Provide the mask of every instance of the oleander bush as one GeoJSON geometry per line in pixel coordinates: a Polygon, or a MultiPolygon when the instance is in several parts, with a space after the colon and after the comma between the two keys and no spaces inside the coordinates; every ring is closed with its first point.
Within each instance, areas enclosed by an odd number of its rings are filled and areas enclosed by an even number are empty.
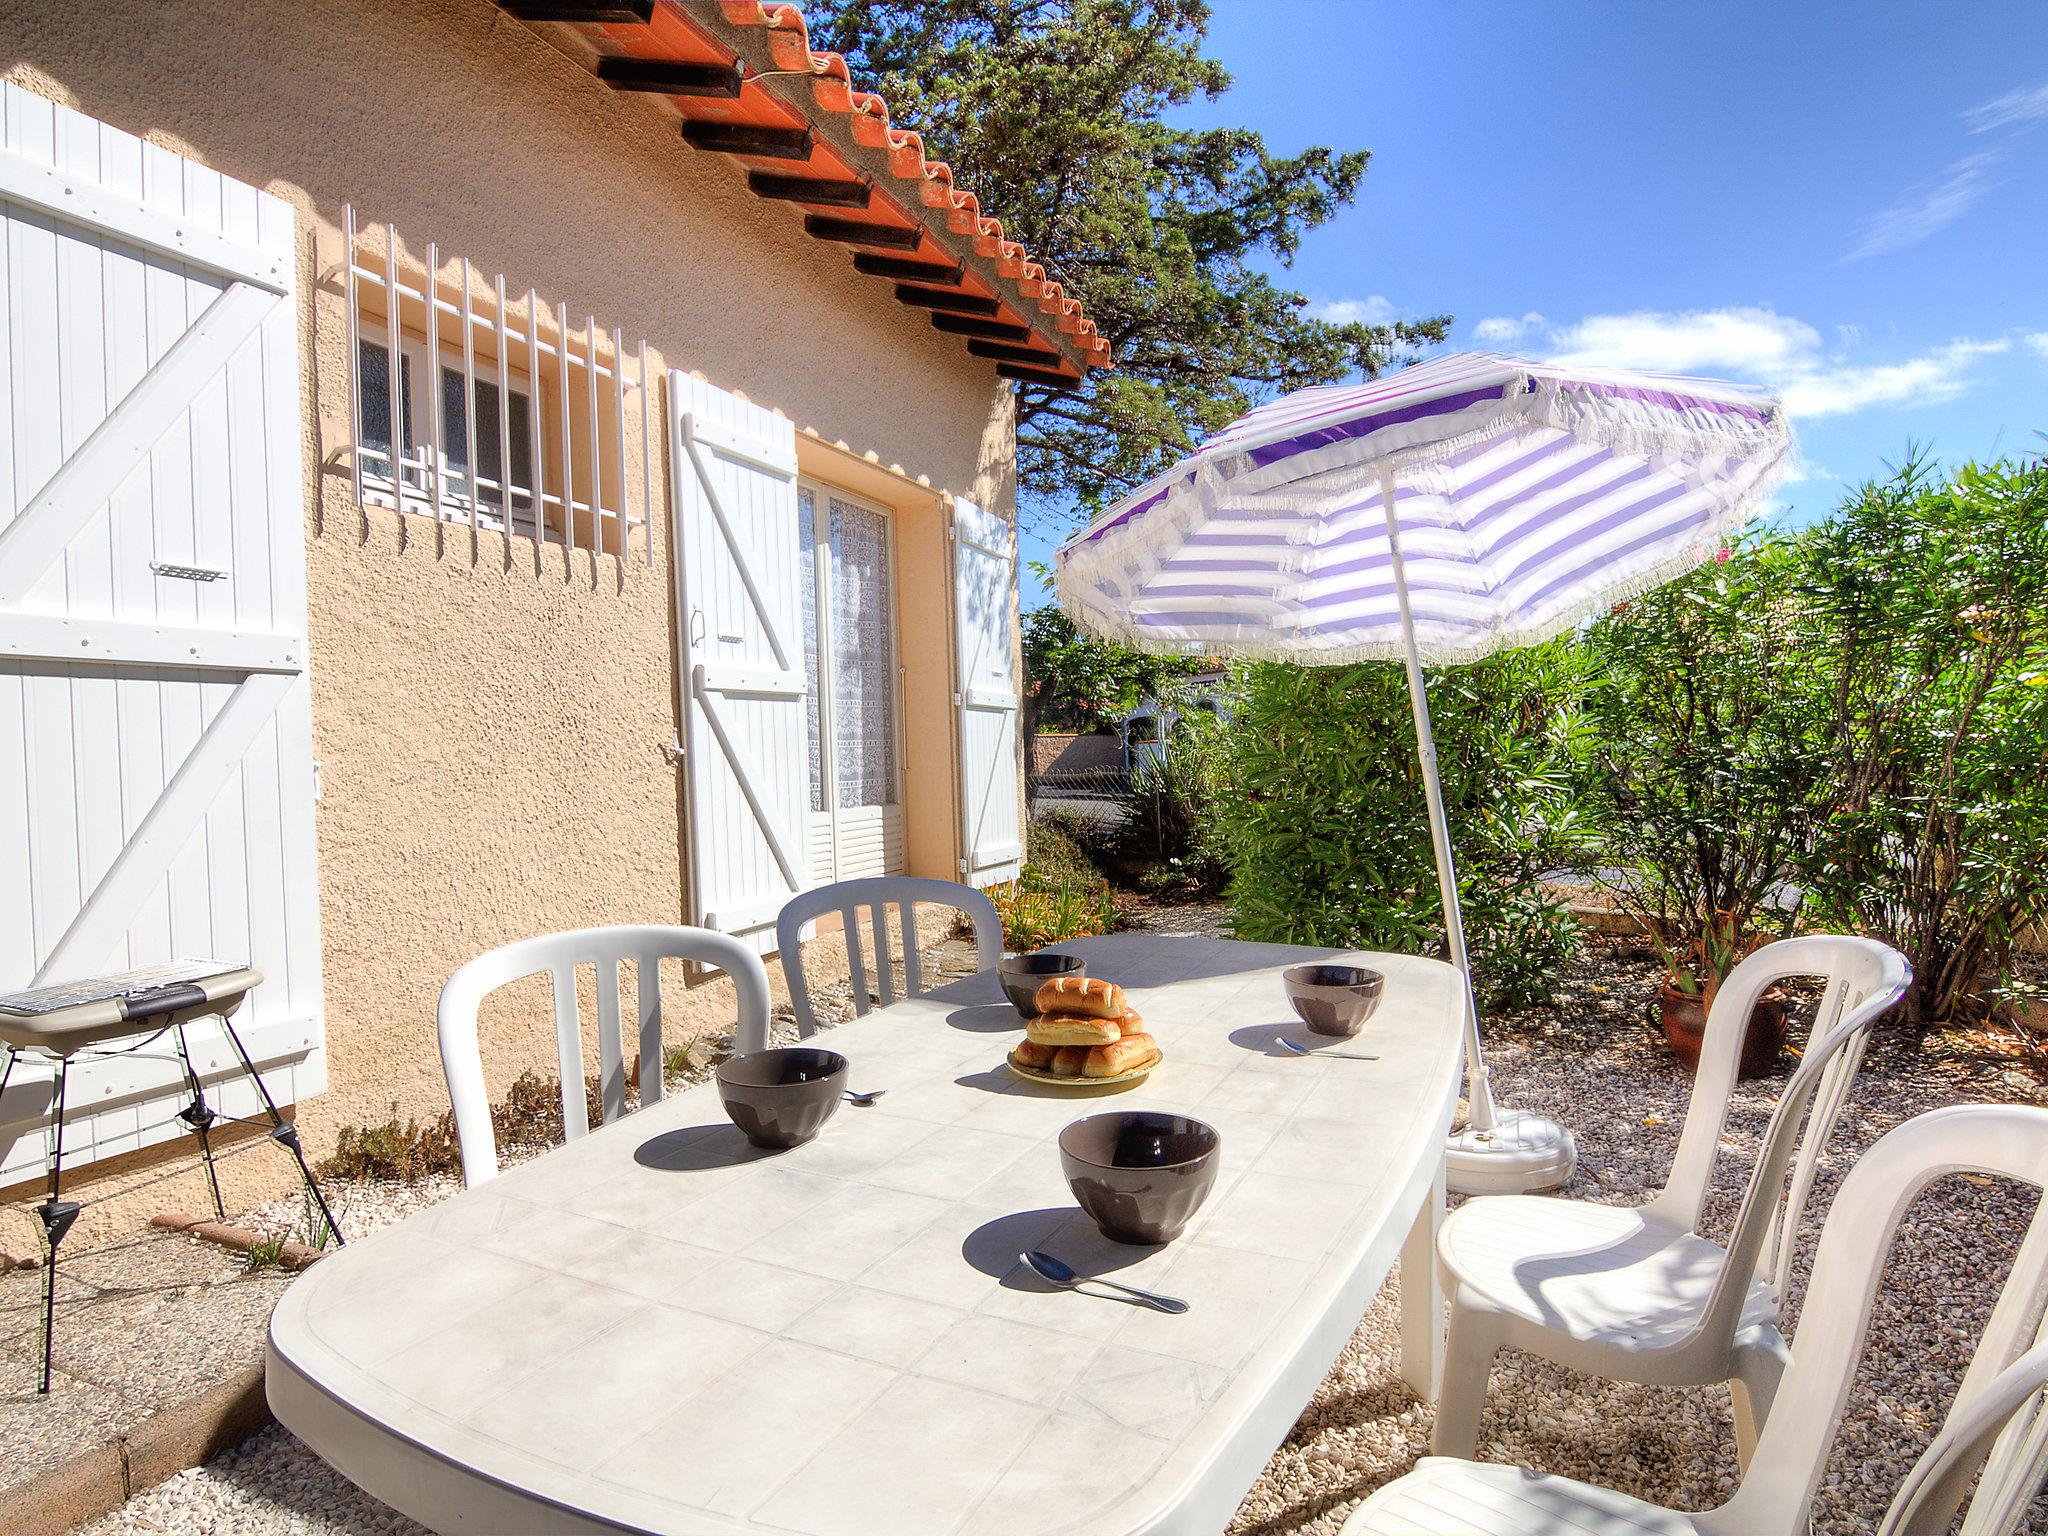
{"type": "Polygon", "coordinates": [[[1711,996],[1728,969],[1759,942],[1784,932],[1795,919],[1798,859],[1832,793],[1822,741],[1823,707],[1815,664],[1815,625],[1803,592],[1806,556],[1799,540],[1764,535],[1736,545],[1722,559],[1616,606],[1584,636],[1591,664],[1585,707],[1596,741],[1584,802],[1599,834],[1598,881],[1657,938],[1679,990],[1711,996]]]}
{"type": "Polygon", "coordinates": [[[1815,922],[1877,934],[1903,951],[1915,970],[1906,1012],[1914,1021],[1980,1017],[2002,1001],[2000,977],[2020,936],[2048,920],[2048,459],[1970,465],[1945,476],[1914,459],[1887,480],[1869,482],[1803,539],[1805,593],[1815,621],[1814,668],[1825,711],[1821,733],[1832,800],[1802,850],[1797,873],[1815,922]]]}

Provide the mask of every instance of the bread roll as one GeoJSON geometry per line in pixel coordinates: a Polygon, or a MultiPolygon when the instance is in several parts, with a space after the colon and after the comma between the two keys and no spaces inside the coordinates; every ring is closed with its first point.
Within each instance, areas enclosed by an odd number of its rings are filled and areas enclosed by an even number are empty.
{"type": "Polygon", "coordinates": [[[1032,1070],[1042,1071],[1047,1070],[1056,1051],[1055,1047],[1047,1046],[1027,1039],[1019,1042],[1010,1054],[1010,1060],[1017,1065],[1032,1070]]]}
{"type": "Polygon", "coordinates": [[[1160,1053],[1156,1041],[1149,1034],[1138,1033],[1122,1037],[1114,1043],[1093,1048],[1088,1053],[1082,1074],[1091,1077],[1111,1077],[1146,1066],[1159,1059],[1160,1053]]]}
{"type": "Polygon", "coordinates": [[[1091,1046],[1107,1044],[1119,1038],[1121,1032],[1115,1018],[1097,1018],[1058,1013],[1043,1013],[1026,1024],[1026,1035],[1030,1041],[1049,1046],[1091,1046]]]}
{"type": "Polygon", "coordinates": [[[1135,1009],[1127,1008],[1117,1021],[1121,1034],[1127,1036],[1144,1032],[1144,1022],[1142,1016],[1135,1009]]]}
{"type": "Polygon", "coordinates": [[[1066,1046],[1056,1052],[1051,1065],[1052,1073],[1061,1076],[1079,1076],[1083,1074],[1086,1062],[1092,1048],[1077,1046],[1066,1046]]]}
{"type": "Polygon", "coordinates": [[[1099,978],[1059,976],[1043,982],[1035,996],[1035,1004],[1041,1013],[1062,1013],[1115,1020],[1125,1010],[1125,1001],[1122,988],[1099,978]]]}

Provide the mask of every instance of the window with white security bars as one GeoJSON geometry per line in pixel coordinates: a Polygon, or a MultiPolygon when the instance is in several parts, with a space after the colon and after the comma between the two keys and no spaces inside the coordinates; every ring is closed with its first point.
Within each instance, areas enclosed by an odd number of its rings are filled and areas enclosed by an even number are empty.
{"type": "Polygon", "coordinates": [[[607,554],[654,561],[648,518],[657,410],[645,339],[630,347],[616,326],[607,331],[587,314],[578,326],[567,303],[550,304],[533,291],[508,294],[505,278],[478,273],[467,258],[448,258],[431,242],[414,264],[393,225],[359,227],[353,206],[343,209],[353,434],[352,471],[359,501],[607,554]]]}

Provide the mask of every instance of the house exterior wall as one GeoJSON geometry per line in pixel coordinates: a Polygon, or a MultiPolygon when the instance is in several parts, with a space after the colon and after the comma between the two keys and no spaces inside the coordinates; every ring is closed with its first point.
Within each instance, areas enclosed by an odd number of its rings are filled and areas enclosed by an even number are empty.
{"type": "MultiPolygon", "coordinates": [[[[445,253],[647,340],[656,370],[678,366],[782,411],[798,423],[807,468],[897,508],[907,840],[913,871],[951,875],[954,757],[941,490],[1011,511],[1014,439],[1008,386],[835,249],[805,237],[797,210],[755,199],[725,158],[693,151],[649,100],[610,90],[486,0],[239,0],[113,0],[90,8],[0,2],[0,68],[19,84],[276,194],[298,210],[301,259],[307,550],[329,1089],[299,1111],[311,1152],[324,1156],[340,1125],[437,1114],[447,1105],[434,1039],[434,1000],[450,971],[485,948],[538,932],[616,921],[683,920],[681,777],[664,753],[677,729],[665,452],[654,454],[653,564],[549,546],[537,563],[533,543],[355,504],[350,480],[347,317],[339,280],[342,205],[445,253]]],[[[525,1066],[553,1071],[553,1032],[538,988],[512,988],[484,1018],[486,1074],[495,1091],[525,1066]]],[[[243,1203],[284,1188],[282,1161],[257,1155],[223,1165],[229,1200],[243,1203]]],[[[203,1198],[197,1177],[150,1191],[145,1205],[96,1207],[100,1227],[203,1198]]],[[[669,1017],[729,1021],[729,986],[693,987],[669,1017]]],[[[0,1250],[30,1241],[5,1227],[0,1250]]]]}

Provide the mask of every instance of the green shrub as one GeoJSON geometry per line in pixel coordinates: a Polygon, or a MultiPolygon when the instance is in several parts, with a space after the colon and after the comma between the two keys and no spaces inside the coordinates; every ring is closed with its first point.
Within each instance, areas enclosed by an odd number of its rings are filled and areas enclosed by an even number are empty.
{"type": "Polygon", "coordinates": [[[1589,806],[1600,827],[1602,883],[1656,935],[1676,985],[1709,996],[1738,959],[1793,919],[1780,903],[1800,848],[1830,790],[1818,729],[1812,625],[1799,594],[1804,555],[1797,543],[1765,536],[1681,578],[1615,607],[1586,634],[1595,669],[1585,707],[1600,741],[1588,785],[1589,806]]]}
{"type": "Polygon", "coordinates": [[[2048,917],[2048,460],[1965,467],[1943,481],[1915,460],[1886,482],[1872,482],[1805,538],[1807,593],[1820,635],[1818,666],[1833,803],[1814,829],[1799,872],[1810,906],[1829,925],[1857,925],[1899,947],[1915,970],[1908,1017],[1931,1021],[1982,1011],[2016,935],[2048,917]]]}
{"type": "Polygon", "coordinates": [[[1199,897],[1215,896],[1228,879],[1218,832],[1218,793],[1224,770],[1225,730],[1212,713],[1187,709],[1159,755],[1149,757],[1135,770],[1116,837],[1120,853],[1147,866],[1146,884],[1154,889],[1199,897]]]}
{"type": "MultiPolygon", "coordinates": [[[[1443,922],[1405,678],[1397,663],[1370,663],[1339,669],[1259,664],[1245,673],[1245,696],[1220,741],[1215,835],[1227,868],[1237,934],[1245,939],[1418,952],[1442,952],[1443,922]]],[[[1543,878],[1578,858],[1585,829],[1576,789],[1588,745],[1580,706],[1584,660],[1568,643],[1553,643],[1434,673],[1428,682],[1475,983],[1494,1006],[1516,1007],[1546,1000],[1579,942],[1579,928],[1543,878]]]]}
{"type": "Polygon", "coordinates": [[[1103,873],[1089,850],[1091,845],[1100,840],[1099,834],[1085,819],[1066,812],[1044,812],[1031,819],[1026,831],[1026,856],[1029,866],[1051,884],[1093,884],[1103,878],[1103,873]]]}

